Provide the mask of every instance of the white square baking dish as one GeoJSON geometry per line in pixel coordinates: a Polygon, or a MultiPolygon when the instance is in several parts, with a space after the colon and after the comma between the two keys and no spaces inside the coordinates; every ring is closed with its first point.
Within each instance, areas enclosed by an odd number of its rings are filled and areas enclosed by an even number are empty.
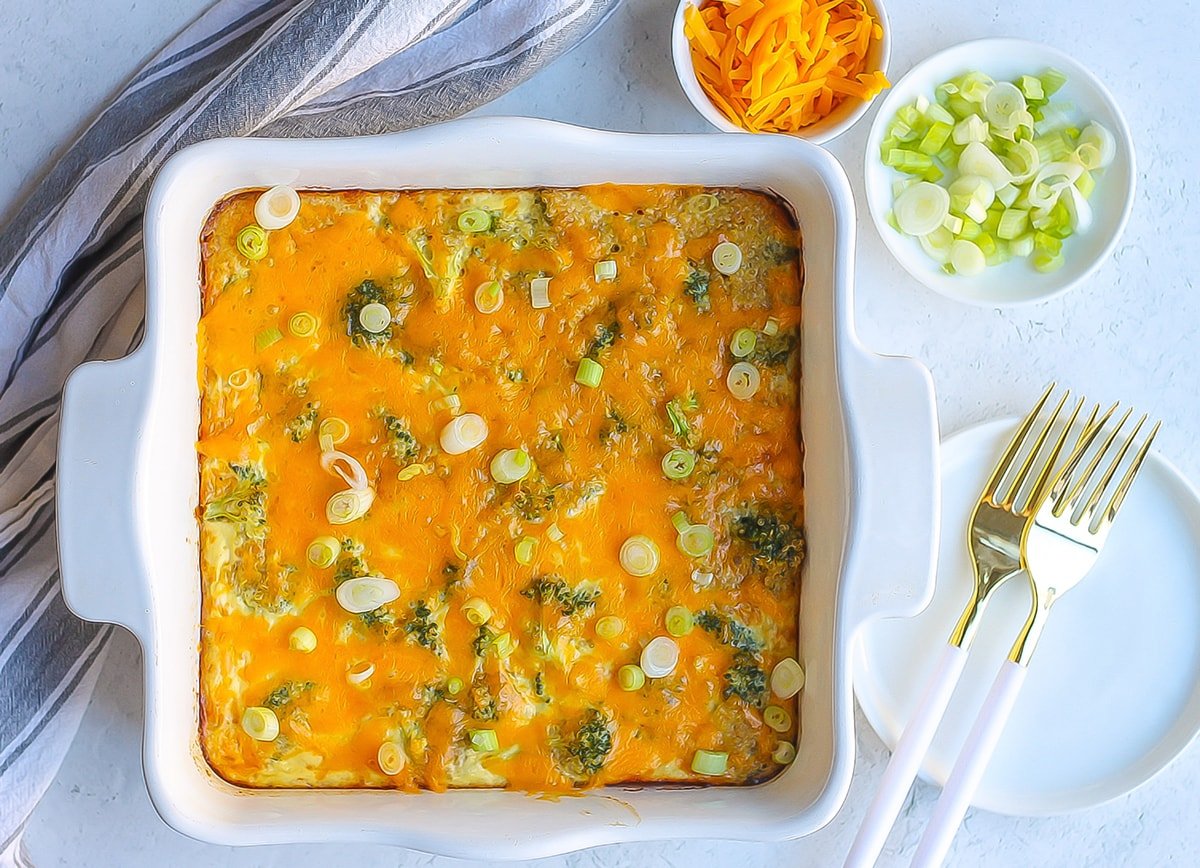
{"type": "Polygon", "coordinates": [[[523,118],[470,119],[395,135],[343,140],[220,140],[189,147],[170,160],[155,182],[145,213],[147,304],[145,340],[127,359],[85,364],[73,373],[64,392],[58,504],[61,567],[67,602],[82,618],[123,624],[141,641],[145,663],[144,769],[150,796],[166,823],[193,837],[224,844],[355,841],[389,843],[457,857],[532,858],[613,842],[692,837],[765,841],[800,837],[829,822],[846,796],[853,765],[854,739],[849,657],[854,633],[868,618],[915,614],[930,595],[938,511],[937,428],[929,373],[911,359],[877,357],[858,344],[852,322],[854,213],[849,186],[839,165],[822,149],[785,136],[618,134],[523,118]],[[511,791],[404,792],[352,790],[251,790],[230,785],[210,770],[197,745],[199,600],[196,442],[199,411],[196,344],[201,229],[212,205],[234,190],[283,184],[304,188],[481,188],[582,185],[601,183],[733,185],[771,191],[791,205],[803,233],[805,277],[801,362],[808,546],[801,597],[800,654],[808,673],[800,710],[802,733],[796,762],[768,783],[745,787],[611,787],[551,800],[511,791]]]}

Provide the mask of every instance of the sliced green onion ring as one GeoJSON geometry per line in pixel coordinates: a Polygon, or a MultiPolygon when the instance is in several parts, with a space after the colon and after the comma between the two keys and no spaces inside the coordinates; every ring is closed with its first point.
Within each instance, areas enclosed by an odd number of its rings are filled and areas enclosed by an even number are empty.
{"type": "Polygon", "coordinates": [[[586,357],[580,360],[575,377],[575,381],[581,385],[590,388],[594,388],[599,385],[603,376],[604,370],[603,366],[598,362],[590,358],[586,357]]]}
{"type": "Polygon", "coordinates": [[[765,725],[776,732],[783,733],[789,730],[792,724],[792,719],[790,714],[783,708],[777,705],[768,705],[763,711],[763,720],[765,725]]]}
{"type": "Polygon", "coordinates": [[[691,768],[694,773],[706,776],[720,776],[726,773],[728,761],[728,754],[724,752],[711,751],[699,748],[692,759],[691,768]]]}
{"type": "Polygon", "coordinates": [[[504,305],[504,294],[501,282],[494,280],[481,283],[474,293],[474,303],[478,311],[483,314],[488,315],[495,313],[504,305]]]}
{"type": "Polygon", "coordinates": [[[467,413],[453,419],[443,427],[439,438],[441,447],[447,454],[456,455],[464,453],[481,445],[487,438],[489,431],[486,421],[479,414],[467,413]]]}
{"type": "Polygon", "coordinates": [[[972,276],[981,273],[986,267],[986,259],[985,255],[979,246],[970,240],[958,239],[953,242],[950,251],[950,263],[956,273],[966,276],[972,276]]]}
{"type": "Polygon", "coordinates": [[[268,241],[266,232],[258,225],[250,224],[240,230],[236,238],[236,247],[243,256],[253,261],[259,261],[266,257],[268,250],[268,241]]]}
{"type": "Polygon", "coordinates": [[[319,436],[324,437],[329,437],[334,445],[339,444],[347,440],[350,434],[350,426],[345,420],[339,417],[328,417],[322,420],[318,428],[319,436]]]}
{"type": "Polygon", "coordinates": [[[941,225],[950,211],[950,195],[945,188],[930,182],[922,181],[907,188],[895,201],[893,211],[902,232],[909,235],[921,236],[933,231],[941,225]]]}
{"type": "Polygon", "coordinates": [[[465,602],[462,606],[462,610],[468,622],[472,625],[477,627],[486,623],[491,619],[493,611],[489,604],[480,597],[473,597],[465,602]]]}
{"type": "Polygon", "coordinates": [[[263,229],[270,230],[283,229],[295,220],[302,203],[297,192],[289,186],[279,185],[269,189],[259,196],[254,207],[255,220],[263,229]]]}
{"type": "Polygon", "coordinates": [[[514,554],[516,561],[523,566],[530,566],[534,561],[536,556],[538,545],[537,539],[527,536],[522,538],[515,544],[514,554]]]}
{"type": "Polygon", "coordinates": [[[329,568],[335,563],[341,552],[342,545],[334,536],[319,536],[310,543],[306,551],[308,561],[319,568],[329,568]]]}
{"type": "Polygon", "coordinates": [[[642,688],[646,681],[646,675],[642,668],[634,664],[627,664],[620,667],[618,671],[618,682],[621,689],[630,692],[638,690],[642,688]]]}
{"type": "Polygon", "coordinates": [[[689,198],[685,203],[685,207],[690,211],[696,214],[706,214],[716,209],[719,205],[719,199],[715,194],[709,193],[699,193],[689,198]]]}
{"type": "Polygon", "coordinates": [[[597,282],[614,280],[618,272],[616,260],[602,260],[595,263],[594,268],[594,277],[597,282]]]}
{"type": "Polygon", "coordinates": [[[227,379],[228,385],[235,390],[242,390],[249,386],[252,380],[252,372],[247,368],[241,368],[232,372],[227,379]]]}
{"type": "Polygon", "coordinates": [[[338,475],[351,489],[362,490],[369,488],[369,482],[367,474],[362,465],[354,458],[346,453],[335,450],[322,452],[320,459],[321,468],[329,473],[338,475]]]}
{"type": "Polygon", "coordinates": [[[446,691],[449,695],[454,696],[460,693],[464,689],[465,684],[462,678],[456,677],[451,677],[446,684],[446,691]]]}
{"type": "Polygon", "coordinates": [[[299,626],[289,636],[289,647],[294,650],[307,654],[315,650],[318,643],[315,633],[309,628],[304,626],[299,626]]]}
{"type": "Polygon", "coordinates": [[[706,525],[691,525],[680,532],[677,538],[677,546],[682,553],[694,558],[701,558],[708,554],[713,548],[715,544],[715,538],[712,530],[706,525]]]}
{"type": "Polygon", "coordinates": [[[376,668],[374,664],[368,661],[364,661],[352,665],[347,671],[346,678],[349,683],[353,685],[361,685],[367,682],[374,673],[376,668]]]}
{"type": "Polygon", "coordinates": [[[761,377],[757,368],[748,362],[742,361],[732,365],[727,375],[726,382],[729,390],[733,397],[739,400],[748,400],[756,394],[761,384],[761,377]]]}
{"type": "Polygon", "coordinates": [[[459,230],[468,233],[479,233],[488,231],[492,225],[492,217],[487,211],[480,209],[468,209],[459,215],[457,223],[459,230]]]}
{"type": "Polygon", "coordinates": [[[326,505],[326,518],[331,524],[338,525],[347,524],[362,518],[366,515],[374,501],[375,493],[372,488],[358,489],[353,488],[336,493],[329,498],[326,505]]]}
{"type": "Polygon", "coordinates": [[[736,244],[729,241],[723,241],[716,245],[712,253],[712,262],[717,271],[724,275],[732,275],[740,269],[743,259],[742,249],[736,244]]]}
{"type": "Polygon", "coordinates": [[[687,515],[682,511],[678,511],[671,516],[672,524],[678,533],[681,533],[689,527],[691,523],[687,515]]]}
{"type": "Polygon", "coordinates": [[[293,335],[303,338],[310,337],[316,333],[319,323],[316,317],[312,314],[306,311],[302,311],[293,315],[289,321],[289,329],[293,335]]]}
{"type": "Polygon", "coordinates": [[[984,115],[989,124],[1003,128],[1010,128],[1015,125],[1018,114],[1026,110],[1026,98],[1017,86],[1009,82],[999,82],[989,89],[983,103],[984,115]]]}
{"type": "Polygon", "coordinates": [[[1079,141],[1080,145],[1090,145],[1098,151],[1099,159],[1095,168],[1105,168],[1112,162],[1116,155],[1116,141],[1114,135],[1102,124],[1092,121],[1080,133],[1079,141]]]}
{"type": "Polygon", "coordinates": [[[623,569],[632,576],[643,577],[651,575],[657,571],[660,563],[660,552],[656,543],[646,535],[634,535],[625,540],[621,547],[619,554],[619,561],[623,569]]]}
{"type": "Polygon", "coordinates": [[[490,469],[492,477],[496,482],[503,484],[512,484],[518,482],[526,477],[532,469],[532,461],[528,453],[522,449],[505,449],[496,454],[491,463],[490,469]]]}
{"type": "Polygon", "coordinates": [[[686,606],[676,605],[667,610],[664,620],[667,631],[672,637],[681,637],[690,634],[694,627],[694,618],[692,613],[686,606]]]}
{"type": "Polygon", "coordinates": [[[386,305],[378,302],[373,302],[363,306],[359,312],[358,319],[362,328],[373,334],[381,333],[388,328],[392,321],[392,313],[386,305]]]}
{"type": "Polygon", "coordinates": [[[377,762],[382,773],[388,776],[394,776],[400,773],[406,766],[407,758],[401,746],[393,741],[384,741],[380,746],[377,752],[377,762]]]}
{"type": "Polygon", "coordinates": [[[652,678],[662,678],[671,674],[677,666],[679,658],[679,647],[673,639],[667,636],[657,636],[646,645],[642,652],[640,660],[641,667],[647,677],[652,678]]]}
{"type": "Polygon", "coordinates": [[[595,626],[596,634],[602,638],[610,640],[619,636],[624,630],[624,621],[618,616],[610,615],[599,618],[595,626]]]}
{"type": "Polygon", "coordinates": [[[336,599],[343,609],[353,614],[361,614],[372,611],[397,599],[400,595],[400,590],[396,582],[386,578],[374,576],[364,576],[346,580],[340,583],[335,592],[336,599]]]}
{"type": "Polygon", "coordinates": [[[772,759],[776,762],[782,765],[787,765],[794,761],[796,754],[795,746],[791,742],[781,741],[777,745],[772,754],[772,759]]]}
{"type": "Polygon", "coordinates": [[[244,710],[241,721],[241,725],[244,732],[254,740],[267,742],[273,741],[279,736],[279,721],[273,709],[261,706],[251,706],[244,710]]]}
{"type": "Polygon", "coordinates": [[[970,142],[963,150],[958,162],[958,171],[965,175],[978,175],[987,179],[995,189],[1004,186],[1011,182],[1012,178],[1011,174],[1001,161],[985,144],[978,142],[970,142]]]}
{"type": "Polygon", "coordinates": [[[757,334],[751,329],[743,327],[735,330],[730,339],[730,351],[733,356],[737,358],[745,358],[751,355],[756,347],[757,343],[757,334]]]}
{"type": "Polygon", "coordinates": [[[781,699],[788,699],[796,695],[803,688],[805,681],[805,674],[803,668],[793,657],[783,658],[773,669],[770,678],[770,686],[773,693],[781,699]]]}
{"type": "Polygon", "coordinates": [[[664,476],[669,479],[674,480],[684,479],[691,475],[697,462],[693,452],[681,449],[673,449],[664,455],[661,464],[664,476]]]}

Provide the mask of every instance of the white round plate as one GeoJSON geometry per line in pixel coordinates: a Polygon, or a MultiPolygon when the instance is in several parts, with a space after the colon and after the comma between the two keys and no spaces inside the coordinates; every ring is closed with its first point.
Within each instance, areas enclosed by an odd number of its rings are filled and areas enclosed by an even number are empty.
{"type": "Polygon", "coordinates": [[[865,155],[865,192],[874,222],[888,249],[915,279],[949,298],[985,306],[1009,306],[1052,298],[1081,283],[1110,255],[1122,233],[1134,201],[1136,172],[1132,137],[1121,111],[1107,89],[1090,71],[1065,54],[1046,45],[1015,39],[984,39],[953,46],[919,63],[886,93],[870,130],[865,155]],[[1117,142],[1117,155],[1111,164],[1096,175],[1097,185],[1089,200],[1095,219],[1088,231],[1067,239],[1063,246],[1064,265],[1048,275],[1037,272],[1026,259],[1015,259],[972,277],[945,274],[940,265],[925,254],[916,239],[902,235],[886,223],[893,202],[892,181],[903,176],[880,161],[879,152],[887,127],[898,110],[923,95],[932,100],[936,86],[967,71],[978,70],[998,80],[1012,80],[1023,74],[1037,75],[1048,67],[1059,69],[1069,80],[1051,99],[1073,103],[1080,119],[1095,120],[1111,130],[1117,142]]]}
{"type": "MultiPolygon", "coordinates": [[[[1152,451],[1133,487],[1094,570],[1055,606],[1010,719],[973,802],[979,808],[1010,815],[1044,815],[1084,809],[1117,797],[1149,780],[1186,747],[1200,728],[1200,498],[1174,467],[1152,451]]],[[[854,690],[867,719],[888,747],[893,749],[974,582],[966,550],[966,523],[989,472],[1018,422],[1014,419],[981,424],[946,439],[942,452],[943,518],[936,587],[929,607],[915,618],[880,620],[865,626],[853,654],[854,690]]],[[[1020,575],[1001,587],[985,614],[960,683],[921,770],[922,779],[942,786],[977,712],[1028,611],[1030,591],[1020,575]]]]}

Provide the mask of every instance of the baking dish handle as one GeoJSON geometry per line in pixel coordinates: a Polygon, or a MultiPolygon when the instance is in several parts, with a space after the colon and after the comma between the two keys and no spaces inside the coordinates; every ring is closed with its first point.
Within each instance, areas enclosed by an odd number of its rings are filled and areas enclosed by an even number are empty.
{"type": "Polygon", "coordinates": [[[856,460],[851,466],[851,485],[857,510],[851,539],[857,541],[847,567],[848,623],[853,631],[876,617],[914,616],[926,606],[932,594],[940,513],[939,442],[934,390],[929,370],[912,358],[878,355],[864,351],[848,355],[849,376],[844,379],[860,426],[850,432],[856,460]]]}
{"type": "Polygon", "coordinates": [[[145,421],[145,404],[150,374],[139,353],[118,360],[86,363],[73,370],[64,389],[58,453],[57,514],[60,569],[66,603],[81,619],[117,623],[144,638],[149,609],[135,521],[139,450],[145,421]]]}

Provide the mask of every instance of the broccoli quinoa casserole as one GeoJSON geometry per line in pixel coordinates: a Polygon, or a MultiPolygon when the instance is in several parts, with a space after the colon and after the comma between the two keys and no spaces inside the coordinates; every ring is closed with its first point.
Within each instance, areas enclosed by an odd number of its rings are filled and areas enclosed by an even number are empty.
{"type": "Polygon", "coordinates": [[[765,193],[725,188],[608,185],[576,189],[417,191],[245,191],[216,205],[202,234],[202,314],[198,332],[201,408],[198,441],[202,598],[199,739],[210,766],[228,781],[249,787],[510,788],[538,792],[653,782],[748,784],[771,778],[795,757],[804,671],[796,649],[800,579],[805,552],[799,387],[802,268],[799,229],[781,203],[765,193]]]}

